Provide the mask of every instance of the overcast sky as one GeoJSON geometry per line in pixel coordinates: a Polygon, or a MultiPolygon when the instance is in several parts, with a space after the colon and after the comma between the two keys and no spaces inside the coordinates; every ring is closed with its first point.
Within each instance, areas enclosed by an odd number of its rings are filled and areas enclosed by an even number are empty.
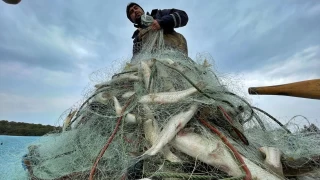
{"type": "MultiPolygon", "coordinates": [[[[0,120],[4,120],[57,125],[60,114],[79,101],[82,97],[91,80],[98,79],[90,74],[100,69],[113,67],[129,60],[132,54],[132,34],[135,29],[127,18],[125,13],[126,1],[115,1],[95,0],[90,1],[68,0],[56,0],[52,1],[36,0],[23,0],[19,5],[10,5],[0,1],[0,120]]],[[[187,12],[189,19],[187,26],[176,30],[181,33],[187,38],[190,58],[195,58],[198,53],[210,54],[214,60],[214,67],[219,75],[229,79],[233,87],[239,94],[247,97],[250,102],[285,122],[296,115],[303,115],[311,121],[320,125],[320,101],[309,99],[279,96],[252,96],[247,93],[248,87],[257,86],[273,85],[320,78],[320,1],[316,0],[303,1],[299,0],[244,0],[240,1],[228,0],[213,0],[145,1],[137,1],[147,12],[155,8],[161,9],[170,8],[182,9],[187,12]]]]}

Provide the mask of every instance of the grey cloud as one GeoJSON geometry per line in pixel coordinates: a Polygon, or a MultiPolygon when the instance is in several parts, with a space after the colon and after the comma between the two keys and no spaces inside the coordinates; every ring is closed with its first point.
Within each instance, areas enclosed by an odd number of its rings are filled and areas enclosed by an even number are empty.
{"type": "Polygon", "coordinates": [[[29,66],[38,66],[54,70],[67,70],[74,67],[74,64],[71,62],[75,59],[73,59],[66,54],[61,54],[61,52],[57,50],[53,49],[49,47],[37,47],[37,43],[33,46],[30,44],[21,44],[19,45],[25,46],[23,52],[19,51],[19,49],[9,49],[6,47],[1,46],[0,49],[0,55],[1,53],[0,61],[4,62],[5,61],[19,61],[29,66]]]}
{"type": "MultiPolygon", "coordinates": [[[[318,44],[320,41],[320,37],[316,35],[320,32],[319,18],[308,19],[303,18],[299,18],[293,20],[291,19],[274,28],[256,40],[247,39],[247,42],[243,41],[238,41],[243,44],[238,44],[238,47],[229,47],[234,50],[231,54],[226,54],[226,58],[229,65],[233,64],[237,58],[240,62],[238,68],[246,68],[246,66],[250,66],[254,68],[267,62],[265,61],[279,54],[285,54],[289,55],[306,47],[318,44]]],[[[244,34],[245,32],[241,33],[244,34]]]]}
{"type": "Polygon", "coordinates": [[[193,49],[209,51],[217,61],[220,67],[229,71],[238,71],[244,69],[252,68],[253,69],[266,63],[270,58],[281,55],[283,59],[301,50],[310,46],[319,44],[320,38],[318,34],[320,31],[320,27],[319,23],[320,19],[319,12],[311,14],[307,12],[312,9],[316,3],[315,1],[305,2],[298,1],[288,2],[272,2],[260,1],[253,3],[243,2],[235,3],[220,3],[219,5],[209,4],[211,11],[200,11],[191,15],[201,17],[190,27],[188,27],[188,39],[193,38],[190,45],[193,49]]]}
{"type": "MultiPolygon", "coordinates": [[[[105,67],[112,67],[112,63],[116,63],[131,55],[132,42],[131,38],[134,28],[125,15],[125,7],[128,2],[122,1],[81,1],[77,0],[59,1],[26,0],[17,6],[10,6],[0,3],[0,23],[1,27],[0,40],[0,63],[6,63],[11,60],[23,64],[27,67],[39,67],[55,71],[69,72],[77,74],[81,71],[87,71],[99,69],[105,67]],[[72,51],[72,42],[95,56],[80,57],[77,51],[72,51]],[[51,35],[52,27],[60,28],[58,34],[51,35]],[[88,69],[84,70],[80,66],[84,66],[88,69]],[[50,42],[58,39],[60,42],[50,42]]],[[[303,1],[298,0],[286,1],[282,0],[270,2],[266,0],[252,1],[214,1],[210,0],[204,1],[174,1],[170,0],[164,1],[147,2],[143,0],[136,1],[143,6],[146,11],[150,11],[155,8],[178,8],[186,11],[189,16],[189,22],[187,26],[176,30],[185,35],[188,42],[189,52],[196,53],[205,51],[210,53],[216,61],[219,70],[228,71],[252,71],[263,65],[285,60],[297,52],[312,46],[319,45],[320,40],[319,13],[315,7],[317,0],[303,1]]],[[[0,92],[13,92],[17,94],[29,94],[39,98],[52,95],[62,95],[57,91],[62,91],[66,94],[79,92],[81,87],[56,87],[40,84],[36,80],[16,79],[5,75],[1,77],[0,92]]],[[[302,68],[302,70],[316,72],[316,67],[311,68],[302,68]]],[[[82,76],[73,81],[85,81],[82,76]]],[[[50,118],[60,113],[51,114],[50,118]]],[[[315,58],[320,58],[318,53],[315,58]]]]}
{"type": "MultiPolygon", "coordinates": [[[[4,25],[0,38],[1,43],[0,46],[0,61],[18,61],[33,66],[39,66],[44,68],[64,71],[77,68],[76,63],[78,60],[68,52],[61,51],[59,45],[42,42],[36,39],[46,39],[49,32],[45,31],[50,31],[49,27],[55,26],[60,28],[64,32],[60,36],[64,36],[70,39],[76,39],[83,38],[84,45],[88,41],[97,43],[90,45],[89,49],[99,56],[91,59],[87,59],[90,63],[97,64],[105,64],[107,59],[115,59],[122,52],[131,53],[129,50],[131,39],[123,34],[117,34],[117,28],[122,29],[121,33],[129,34],[130,30],[125,30],[128,24],[123,23],[125,16],[123,12],[121,17],[109,7],[113,6],[106,2],[93,2],[89,4],[78,3],[80,1],[62,1],[48,3],[42,1],[36,2],[31,2],[21,5],[22,10],[6,11],[10,14],[6,17],[0,17],[0,23],[4,25]],[[35,36],[25,33],[26,28],[27,29],[35,32],[35,36]],[[7,19],[9,15],[14,17],[11,19],[7,19]],[[129,44],[125,47],[123,44],[129,44]],[[128,43],[124,42],[129,39],[128,43]]],[[[124,9],[125,5],[118,3],[124,9]]],[[[68,43],[66,46],[70,46],[68,43]]]]}

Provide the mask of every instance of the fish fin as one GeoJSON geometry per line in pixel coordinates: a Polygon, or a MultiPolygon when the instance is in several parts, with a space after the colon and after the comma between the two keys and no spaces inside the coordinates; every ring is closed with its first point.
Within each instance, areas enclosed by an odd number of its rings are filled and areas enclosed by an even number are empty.
{"type": "Polygon", "coordinates": [[[168,161],[173,162],[182,162],[182,160],[176,155],[172,152],[171,151],[169,147],[170,146],[166,146],[162,149],[164,150],[162,151],[164,156],[168,161]]]}
{"type": "Polygon", "coordinates": [[[121,114],[122,108],[118,100],[115,96],[113,96],[114,104],[116,113],[119,117],[121,114]]]}
{"type": "Polygon", "coordinates": [[[185,128],[179,131],[178,134],[179,136],[183,136],[189,133],[194,133],[195,129],[194,127],[188,127],[190,128],[185,128]]]}

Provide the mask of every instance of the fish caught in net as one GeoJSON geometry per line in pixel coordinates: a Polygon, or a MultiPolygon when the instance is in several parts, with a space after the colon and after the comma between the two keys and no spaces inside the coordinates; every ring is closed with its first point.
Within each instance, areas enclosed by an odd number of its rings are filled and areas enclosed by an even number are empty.
{"type": "MultiPolygon", "coordinates": [[[[147,42],[140,53],[122,67],[120,71],[104,79],[89,90],[80,104],[67,110],[60,118],[65,119],[62,131],[48,134],[29,147],[29,152],[24,161],[28,168],[30,179],[53,179],[57,180],[68,179],[161,179],[282,179],[298,177],[311,172],[319,172],[320,166],[320,135],[318,130],[300,131],[291,132],[285,125],[273,120],[272,116],[260,109],[251,105],[244,97],[237,95],[237,89],[232,91],[224,84],[209,63],[213,60],[208,55],[198,56],[194,60],[179,51],[168,48],[164,44],[162,31],[150,32],[147,42]]],[[[98,77],[107,72],[98,71],[94,75],[98,77]]]]}

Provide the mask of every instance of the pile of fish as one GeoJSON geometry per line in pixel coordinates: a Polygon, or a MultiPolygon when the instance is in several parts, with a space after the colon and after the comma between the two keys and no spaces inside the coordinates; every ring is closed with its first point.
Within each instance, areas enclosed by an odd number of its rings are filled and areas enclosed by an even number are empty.
{"type": "MultiPolygon", "coordinates": [[[[95,158],[91,158],[90,162],[92,166],[81,171],[74,170],[68,174],[63,174],[55,179],[71,179],[76,177],[82,179],[115,179],[110,173],[118,173],[118,178],[125,179],[215,179],[232,177],[243,179],[275,180],[296,177],[301,179],[305,176],[316,178],[319,173],[319,154],[315,154],[313,161],[305,161],[301,164],[301,159],[294,159],[286,158],[285,153],[276,147],[268,147],[250,141],[244,124],[250,121],[258,122],[252,128],[258,128],[263,129],[259,118],[250,105],[242,98],[232,93],[223,85],[211,70],[208,61],[204,60],[203,64],[198,64],[187,57],[183,58],[173,58],[168,52],[168,56],[147,58],[135,63],[127,63],[121,72],[115,75],[109,80],[95,85],[95,89],[79,108],[69,113],[65,119],[62,133],[74,132],[81,133],[81,128],[90,127],[93,132],[99,132],[102,138],[105,137],[101,150],[95,152],[95,158]],[[120,172],[103,172],[104,164],[100,164],[103,160],[108,161],[114,156],[106,155],[112,144],[125,142],[135,144],[124,148],[122,154],[128,155],[128,162],[117,161],[128,166],[120,172]],[[204,172],[195,166],[187,170],[183,170],[183,166],[196,162],[209,166],[213,169],[212,172],[204,172]],[[291,167],[290,164],[298,163],[297,168],[291,167]],[[298,168],[307,167],[298,173],[298,168]],[[255,155],[249,157],[247,153],[255,155]],[[156,161],[161,159],[162,164],[156,161]]],[[[101,137],[94,135],[91,142],[101,137]]],[[[85,151],[76,149],[73,151],[85,151]]],[[[29,167],[38,166],[34,164],[29,167]]],[[[81,141],[80,137],[77,141],[81,141]]]]}

